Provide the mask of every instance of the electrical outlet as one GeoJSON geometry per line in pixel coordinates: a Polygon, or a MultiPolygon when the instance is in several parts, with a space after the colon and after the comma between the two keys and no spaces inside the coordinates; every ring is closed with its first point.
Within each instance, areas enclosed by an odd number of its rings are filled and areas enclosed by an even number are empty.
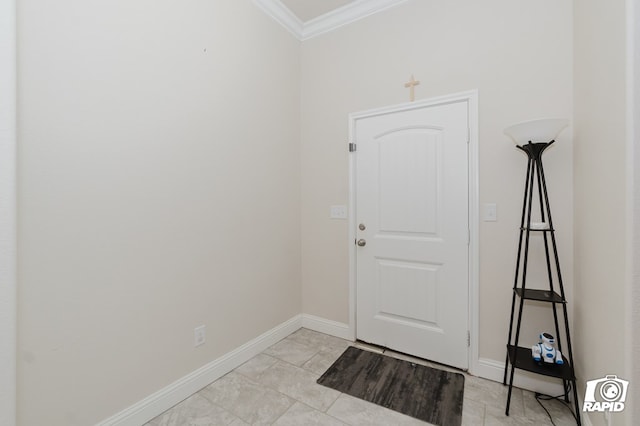
{"type": "Polygon", "coordinates": [[[194,328],[194,346],[197,347],[204,344],[206,340],[206,329],[204,324],[194,328]]]}

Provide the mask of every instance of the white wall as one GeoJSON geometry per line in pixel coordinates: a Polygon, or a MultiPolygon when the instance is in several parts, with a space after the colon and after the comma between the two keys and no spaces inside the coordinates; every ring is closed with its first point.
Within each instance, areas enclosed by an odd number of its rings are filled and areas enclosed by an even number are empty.
{"type": "MultiPolygon", "coordinates": [[[[627,131],[626,70],[627,64],[625,0],[615,0],[604,2],[593,0],[574,1],[575,55],[575,142],[574,148],[575,222],[575,325],[576,353],[587,354],[576,367],[580,394],[584,393],[584,382],[612,373],[627,379],[631,341],[626,341],[628,324],[627,283],[628,276],[627,239],[632,237],[626,217],[628,204],[626,159],[627,147],[627,131]],[[599,343],[594,350],[593,337],[599,335],[599,343]]],[[[613,415],[613,424],[631,424],[631,411],[613,415]]],[[[591,414],[590,419],[594,425],[604,425],[605,421],[603,414],[591,414]]]]}
{"type": "MultiPolygon", "coordinates": [[[[629,314],[630,320],[628,326],[633,344],[631,355],[627,361],[630,362],[631,374],[630,378],[633,383],[640,383],[640,327],[633,326],[640,323],[640,175],[640,150],[638,146],[638,139],[640,135],[640,52],[638,48],[640,44],[640,4],[635,0],[627,0],[627,17],[630,21],[629,35],[632,42],[627,48],[628,56],[627,60],[632,61],[632,73],[626,77],[634,96],[630,101],[631,123],[627,123],[633,129],[627,139],[627,155],[631,154],[632,167],[629,171],[633,182],[631,195],[633,199],[633,207],[631,213],[632,228],[634,237],[631,250],[631,262],[632,278],[628,286],[632,292],[629,299],[631,307],[629,314]]],[[[632,410],[631,419],[640,419],[640,392],[634,392],[632,396],[632,410]]]]}
{"type": "MultiPolygon", "coordinates": [[[[572,5],[570,0],[557,1],[515,2],[510,0],[472,1],[414,0],[332,32],[304,42],[302,48],[302,198],[303,312],[348,323],[348,253],[347,222],[328,219],[329,205],[347,204],[348,196],[348,113],[408,101],[408,92],[403,86],[413,73],[422,83],[415,90],[419,99],[472,89],[479,89],[479,111],[480,203],[495,202],[498,206],[498,223],[480,223],[480,357],[504,362],[526,165],[526,158],[501,131],[514,122],[543,117],[572,117],[572,5]]],[[[568,128],[544,157],[565,283],[572,303],[572,153],[571,132],[568,128]]],[[[548,309],[532,307],[525,312],[522,344],[534,343],[539,331],[553,329],[548,309]]],[[[542,247],[538,238],[531,263],[534,276],[543,280],[542,247]]]]}
{"type": "Polygon", "coordinates": [[[250,0],[138,1],[89,2],[74,0],[51,2],[23,0],[18,9],[19,63],[19,324],[18,409],[20,426],[63,426],[95,424],[301,312],[300,273],[299,42],[251,4],[250,0]],[[201,324],[207,325],[207,344],[193,348],[193,328],[201,324]]]}
{"type": "Polygon", "coordinates": [[[14,0],[0,0],[0,205],[0,384],[0,424],[10,426],[15,425],[16,407],[16,246],[16,172],[15,166],[16,144],[16,42],[15,9],[16,5],[14,0]]]}
{"type": "MultiPolygon", "coordinates": [[[[630,129],[630,133],[627,137],[627,155],[631,165],[628,176],[632,179],[631,190],[628,194],[634,200],[630,212],[633,235],[630,251],[631,265],[631,280],[627,284],[630,293],[629,302],[630,310],[627,314],[629,319],[627,326],[632,344],[631,353],[627,360],[630,364],[630,374],[629,379],[634,383],[640,383],[640,328],[634,325],[640,323],[640,260],[640,208],[640,149],[637,148],[640,135],[640,52],[638,48],[640,44],[640,6],[636,0],[627,0],[627,14],[628,32],[627,59],[630,63],[630,74],[627,75],[628,93],[633,93],[627,104],[630,115],[630,123],[626,123],[630,129]]],[[[632,409],[629,420],[640,419],[640,392],[634,392],[631,399],[632,409]]]]}

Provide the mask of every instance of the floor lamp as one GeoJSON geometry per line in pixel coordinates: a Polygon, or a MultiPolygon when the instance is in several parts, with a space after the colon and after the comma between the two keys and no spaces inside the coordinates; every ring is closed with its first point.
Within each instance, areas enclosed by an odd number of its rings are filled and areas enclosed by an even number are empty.
{"type": "Polygon", "coordinates": [[[516,147],[527,154],[528,160],[515,277],[513,289],[511,313],[503,384],[507,385],[507,379],[510,368],[508,395],[505,413],[508,417],[515,369],[520,369],[543,375],[562,379],[565,401],[569,401],[570,384],[572,388],[577,422],[580,426],[580,414],[578,404],[574,365],[565,294],[557,248],[542,159],[543,152],[554,143],[557,136],[569,123],[567,119],[544,119],[523,122],[506,128],[504,132],[516,142],[516,147]],[[556,362],[535,361],[530,348],[519,346],[523,310],[526,300],[550,303],[552,310],[555,328],[555,341],[563,359],[556,362]],[[532,232],[542,234],[544,246],[548,284],[548,289],[533,289],[527,286],[530,236],[532,232]],[[561,305],[564,319],[564,335],[566,339],[566,354],[562,347],[557,305],[561,305]],[[538,199],[540,222],[532,222],[532,209],[536,197],[538,199]],[[518,304],[517,321],[513,326],[518,304]]]}

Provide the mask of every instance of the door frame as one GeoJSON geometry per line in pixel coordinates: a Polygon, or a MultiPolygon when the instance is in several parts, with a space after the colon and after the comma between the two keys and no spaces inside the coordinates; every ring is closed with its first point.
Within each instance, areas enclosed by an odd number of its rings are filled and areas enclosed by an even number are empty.
{"type": "MultiPolygon", "coordinates": [[[[479,355],[478,343],[479,329],[479,190],[478,167],[478,91],[473,89],[468,91],[426,99],[418,101],[378,108],[349,114],[349,141],[357,145],[355,124],[358,120],[391,113],[409,111],[423,108],[460,102],[468,102],[469,130],[468,187],[470,243],[468,247],[469,270],[468,283],[469,288],[468,325],[470,334],[469,359],[469,372],[473,373],[477,370],[479,355]]],[[[356,155],[349,154],[349,202],[348,233],[349,255],[349,335],[355,342],[356,338],[356,311],[357,293],[356,289],[357,273],[357,252],[355,243],[357,232],[356,200],[357,184],[357,166],[356,155]]]]}

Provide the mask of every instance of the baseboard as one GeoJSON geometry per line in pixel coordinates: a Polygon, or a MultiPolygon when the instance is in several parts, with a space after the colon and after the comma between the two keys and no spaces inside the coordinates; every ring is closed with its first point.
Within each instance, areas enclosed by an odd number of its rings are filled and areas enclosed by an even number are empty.
{"type": "Polygon", "coordinates": [[[348,324],[338,322],[315,316],[307,314],[302,314],[302,327],[315,331],[341,338],[346,340],[353,341],[353,334],[348,324]]]}
{"type": "Polygon", "coordinates": [[[115,415],[97,424],[96,426],[139,426],[144,424],[213,382],[297,330],[303,326],[303,315],[297,315],[232,351],[209,363],[115,415]]]}

